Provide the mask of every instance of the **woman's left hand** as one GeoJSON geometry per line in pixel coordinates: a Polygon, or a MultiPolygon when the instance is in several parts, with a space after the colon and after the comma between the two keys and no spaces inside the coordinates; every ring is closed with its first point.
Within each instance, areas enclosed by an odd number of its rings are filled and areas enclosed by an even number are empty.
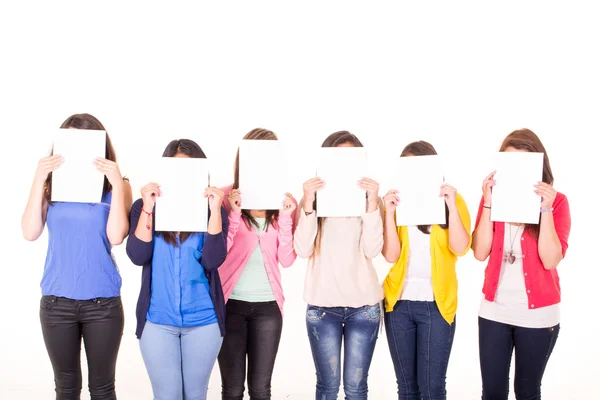
{"type": "Polygon", "coordinates": [[[224,196],[224,192],[219,189],[215,187],[209,187],[205,189],[204,196],[208,198],[209,205],[211,212],[220,212],[220,210],[224,196]]]}
{"type": "Polygon", "coordinates": [[[445,201],[449,208],[450,208],[456,205],[456,189],[452,186],[448,184],[443,184],[441,187],[440,193],[440,197],[444,197],[445,201]]]}
{"type": "Polygon", "coordinates": [[[284,214],[289,215],[293,214],[297,207],[297,203],[293,196],[289,193],[286,193],[285,198],[282,204],[282,208],[280,209],[280,213],[284,214]]]}
{"type": "Polygon", "coordinates": [[[378,196],[379,192],[379,183],[371,179],[367,178],[363,178],[357,183],[361,189],[366,191],[368,200],[370,202],[377,204],[379,200],[378,196]]]}
{"type": "Polygon", "coordinates": [[[552,207],[557,194],[556,190],[550,185],[546,183],[542,182],[538,182],[535,186],[534,184],[536,194],[542,197],[541,204],[541,208],[550,208],[552,207]]]}
{"type": "Polygon", "coordinates": [[[96,166],[97,170],[104,174],[109,182],[113,187],[121,183],[123,179],[119,168],[117,163],[113,161],[103,158],[95,158],[94,165],[96,166]]]}

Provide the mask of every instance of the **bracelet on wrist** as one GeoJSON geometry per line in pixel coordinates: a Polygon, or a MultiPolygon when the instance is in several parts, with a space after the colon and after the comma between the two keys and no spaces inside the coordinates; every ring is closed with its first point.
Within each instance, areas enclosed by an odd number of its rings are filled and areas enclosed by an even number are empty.
{"type": "Polygon", "coordinates": [[[484,203],[483,208],[490,209],[491,209],[491,206],[485,205],[484,203]]]}
{"type": "Polygon", "coordinates": [[[543,213],[547,212],[551,212],[555,209],[552,207],[548,208],[544,208],[540,209],[540,212],[543,213]]]}

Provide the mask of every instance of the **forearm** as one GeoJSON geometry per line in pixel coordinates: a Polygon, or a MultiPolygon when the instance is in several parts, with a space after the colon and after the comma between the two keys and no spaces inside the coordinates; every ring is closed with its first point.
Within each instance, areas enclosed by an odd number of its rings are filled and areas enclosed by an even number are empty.
{"type": "Polygon", "coordinates": [[[310,208],[311,212],[306,209],[308,206],[304,205],[305,209],[300,210],[300,216],[297,228],[293,238],[295,251],[298,256],[305,258],[311,256],[314,250],[314,245],[317,233],[317,218],[311,205],[310,208]],[[311,213],[307,216],[305,213],[311,213]]]}
{"type": "Polygon", "coordinates": [[[449,245],[452,251],[456,254],[464,254],[468,249],[469,244],[470,240],[469,234],[466,229],[462,221],[459,213],[457,207],[450,207],[449,210],[448,231],[449,229],[449,245]]]}
{"type": "Polygon", "coordinates": [[[545,212],[541,214],[540,224],[540,228],[538,240],[538,253],[545,269],[551,270],[557,267],[563,257],[561,244],[555,228],[553,216],[551,212],[545,212]]]}
{"type": "Polygon", "coordinates": [[[280,215],[279,221],[277,254],[280,264],[285,268],[292,266],[296,258],[296,254],[294,250],[293,237],[293,221],[291,216],[280,215]]]}
{"type": "Polygon", "coordinates": [[[371,200],[369,199],[367,202],[367,213],[371,213],[377,210],[379,206],[379,199],[371,200]]]}
{"type": "Polygon", "coordinates": [[[369,213],[364,214],[362,217],[361,247],[366,257],[371,259],[377,257],[382,251],[384,243],[383,225],[382,216],[377,208],[369,213]]]}
{"type": "Polygon", "coordinates": [[[476,259],[483,262],[489,255],[491,251],[493,236],[493,223],[490,218],[491,212],[489,208],[483,208],[479,222],[473,234],[472,248],[476,259]]]}
{"type": "Polygon", "coordinates": [[[212,235],[216,235],[222,232],[222,218],[220,209],[215,210],[217,211],[211,212],[211,213],[208,224],[208,233],[212,235]]]}
{"type": "Polygon", "coordinates": [[[23,236],[26,240],[33,241],[39,238],[43,231],[45,223],[44,210],[45,205],[44,190],[44,181],[37,180],[33,182],[27,204],[23,214],[21,223],[23,236]]]}
{"type": "Polygon", "coordinates": [[[142,207],[141,212],[136,224],[135,231],[135,237],[141,241],[148,243],[152,241],[153,237],[152,229],[153,221],[154,214],[147,215],[145,211],[152,212],[152,209],[148,210],[144,207],[142,207]]]}
{"type": "Polygon", "coordinates": [[[384,240],[383,249],[382,253],[387,262],[392,263],[397,261],[400,256],[401,246],[397,231],[396,221],[393,213],[387,213],[384,218],[384,240]]]}
{"type": "Polygon", "coordinates": [[[109,215],[107,225],[107,235],[111,244],[114,245],[120,245],[127,236],[129,229],[129,221],[128,216],[131,200],[130,187],[124,182],[122,182],[112,187],[112,197],[109,215]],[[127,202],[127,197],[130,200],[127,202]]]}

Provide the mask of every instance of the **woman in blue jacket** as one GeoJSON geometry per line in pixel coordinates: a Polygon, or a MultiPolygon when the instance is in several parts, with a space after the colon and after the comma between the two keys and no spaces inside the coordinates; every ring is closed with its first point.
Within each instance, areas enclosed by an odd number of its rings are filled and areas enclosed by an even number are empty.
{"type": "MultiPolygon", "coordinates": [[[[137,306],[137,333],[142,354],[151,382],[155,400],[193,399],[198,400],[206,399],[209,377],[222,344],[225,312],[222,288],[217,269],[226,258],[226,242],[228,227],[227,213],[222,205],[223,192],[213,187],[207,188],[205,194],[209,203],[208,233],[168,232],[155,232],[153,224],[155,198],[160,195],[159,185],[151,182],[141,189],[142,198],[135,202],[130,212],[130,237],[127,244],[127,253],[134,264],[143,266],[141,290],[137,306]]],[[[173,140],[164,151],[163,157],[207,158],[199,145],[189,139],[173,140]]]]}

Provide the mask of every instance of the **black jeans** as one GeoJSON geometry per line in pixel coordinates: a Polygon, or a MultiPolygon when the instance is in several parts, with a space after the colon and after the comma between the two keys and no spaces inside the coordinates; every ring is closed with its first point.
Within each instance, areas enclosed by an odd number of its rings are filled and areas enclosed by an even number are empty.
{"type": "Polygon", "coordinates": [[[541,400],[541,384],[544,371],[557,339],[560,327],[558,325],[548,328],[527,328],[512,326],[479,317],[479,340],[480,362],[483,388],[482,393],[482,400],[507,400],[509,392],[509,374],[513,348],[515,352],[515,368],[514,391],[517,400],[541,400]]]}
{"type": "Polygon", "coordinates": [[[276,302],[248,302],[229,299],[226,306],[226,334],[218,358],[222,382],[222,400],[242,400],[244,393],[244,385],[246,378],[246,356],[248,360],[248,392],[251,400],[266,400],[271,399],[271,379],[278,349],[282,330],[282,315],[276,302]]]}
{"type": "Polygon", "coordinates": [[[117,356],[123,332],[124,314],[120,297],[104,298],[81,301],[52,296],[43,296],[40,303],[40,317],[43,335],[54,373],[56,400],[80,400],[82,385],[82,377],[80,357],[82,336],[87,357],[89,374],[89,388],[92,400],[117,400],[115,389],[115,375],[117,356]]]}

